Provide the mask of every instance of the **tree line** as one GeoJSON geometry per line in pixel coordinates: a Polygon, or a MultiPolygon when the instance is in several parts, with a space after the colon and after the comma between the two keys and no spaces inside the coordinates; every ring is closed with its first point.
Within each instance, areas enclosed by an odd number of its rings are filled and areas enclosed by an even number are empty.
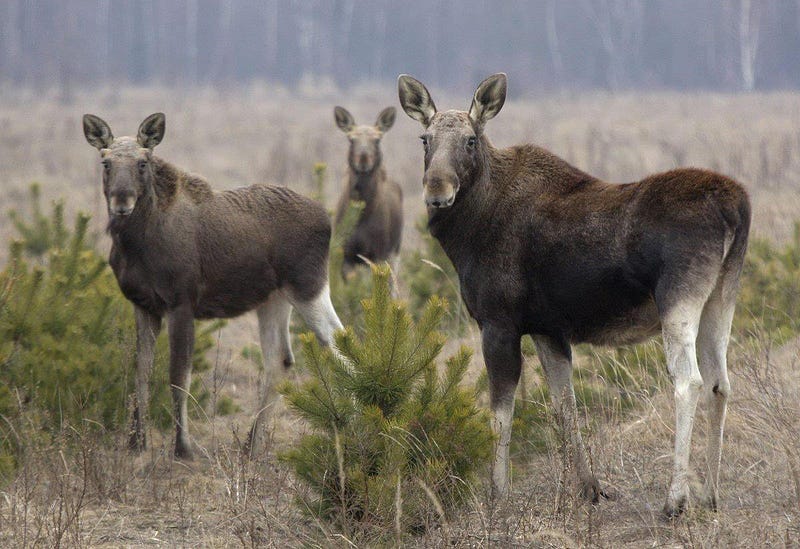
{"type": "Polygon", "coordinates": [[[109,0],[4,0],[0,5],[0,83],[39,88],[57,85],[64,89],[101,84],[224,85],[260,80],[296,87],[300,82],[327,83],[346,88],[364,81],[387,81],[406,71],[436,86],[462,91],[489,73],[502,70],[513,74],[515,84],[531,92],[590,89],[746,90],[800,87],[800,0],[569,0],[406,0],[398,3],[387,0],[109,0]]]}

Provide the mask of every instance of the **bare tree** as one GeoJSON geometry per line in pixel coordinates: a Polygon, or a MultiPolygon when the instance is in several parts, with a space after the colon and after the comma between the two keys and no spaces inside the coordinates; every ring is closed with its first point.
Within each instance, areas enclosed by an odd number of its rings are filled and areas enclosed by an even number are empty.
{"type": "Polygon", "coordinates": [[[0,83],[42,88],[129,82],[197,85],[264,79],[292,86],[300,79],[313,83],[320,77],[332,78],[344,88],[366,78],[388,82],[399,72],[412,71],[442,86],[454,88],[496,69],[516,74],[516,82],[532,91],[573,87],[634,88],[638,87],[751,89],[800,85],[799,39],[800,1],[764,2],[756,0],[588,0],[524,2],[498,2],[491,0],[408,0],[402,4],[381,0],[182,0],[178,2],[89,0],[79,2],[0,0],[0,83]]]}
{"type": "Polygon", "coordinates": [[[383,72],[385,56],[386,41],[387,19],[387,4],[386,0],[375,1],[376,8],[375,13],[375,30],[373,55],[371,76],[376,77],[383,72]]]}
{"type": "Polygon", "coordinates": [[[546,6],[546,23],[548,48],[556,80],[560,84],[562,83],[564,70],[558,36],[556,18],[556,0],[548,0],[546,6]]]}
{"type": "Polygon", "coordinates": [[[583,4],[589,14],[599,36],[601,45],[607,56],[608,61],[607,82],[610,88],[617,89],[627,84],[638,54],[641,50],[642,32],[644,8],[643,3],[637,0],[584,0],[583,4]]]}
{"type": "Polygon", "coordinates": [[[227,70],[227,64],[231,47],[231,38],[232,23],[234,12],[234,6],[232,0],[223,0],[220,4],[220,26],[217,37],[216,46],[213,52],[210,69],[208,73],[208,78],[213,81],[222,81],[228,78],[230,74],[227,70]]]}
{"type": "Polygon", "coordinates": [[[198,63],[198,4],[197,0],[187,0],[186,6],[185,17],[186,47],[186,56],[187,60],[185,76],[188,84],[195,85],[198,81],[199,72],[198,63]]]}
{"type": "Polygon", "coordinates": [[[749,0],[741,0],[739,14],[739,31],[740,63],[742,82],[742,86],[745,91],[752,91],[755,87],[755,71],[759,42],[760,20],[761,11],[760,10],[759,1],[754,3],[749,0]]]}

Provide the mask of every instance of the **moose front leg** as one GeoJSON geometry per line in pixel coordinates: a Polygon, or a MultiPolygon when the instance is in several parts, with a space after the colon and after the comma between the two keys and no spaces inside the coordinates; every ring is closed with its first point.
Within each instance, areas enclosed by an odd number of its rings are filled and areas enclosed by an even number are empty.
{"type": "Polygon", "coordinates": [[[135,399],[133,409],[132,426],[129,441],[129,446],[132,450],[141,451],[146,447],[145,427],[148,414],[149,398],[149,382],[154,360],[156,339],[161,330],[162,322],[161,317],[152,314],[138,306],[134,306],[137,336],[136,347],[136,376],[135,399]]]}
{"type": "Polygon", "coordinates": [[[593,502],[598,502],[601,496],[608,497],[601,489],[599,484],[591,470],[578,424],[577,406],[572,381],[572,367],[570,348],[551,338],[543,336],[533,337],[545,375],[551,398],[567,448],[567,457],[571,455],[580,485],[581,495],[593,502]]]}
{"type": "Polygon", "coordinates": [[[513,330],[501,327],[486,325],[482,330],[482,345],[490,386],[490,404],[493,414],[493,429],[498,438],[496,445],[492,476],[493,486],[492,495],[497,498],[504,498],[509,494],[510,472],[509,451],[513,418],[515,393],[521,370],[520,335],[513,330]]]}
{"type": "Polygon", "coordinates": [[[169,323],[168,327],[170,344],[170,382],[173,399],[173,410],[176,426],[175,458],[192,459],[192,453],[188,437],[188,424],[187,397],[189,393],[194,343],[194,329],[192,308],[188,305],[181,305],[169,313],[169,323]]]}

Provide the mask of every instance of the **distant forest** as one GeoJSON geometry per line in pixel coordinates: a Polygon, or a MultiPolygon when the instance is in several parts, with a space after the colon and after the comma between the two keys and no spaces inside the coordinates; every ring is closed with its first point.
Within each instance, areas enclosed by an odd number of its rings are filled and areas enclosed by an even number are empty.
{"type": "Polygon", "coordinates": [[[591,89],[762,90],[800,87],[800,0],[549,0],[533,1],[475,0],[169,0],[3,0],[0,4],[0,84],[71,89],[101,84],[226,85],[261,80],[293,87],[303,83],[319,86],[327,84],[345,88],[364,82],[388,82],[404,71],[434,86],[462,91],[491,72],[508,71],[516,88],[530,92],[591,89]]]}

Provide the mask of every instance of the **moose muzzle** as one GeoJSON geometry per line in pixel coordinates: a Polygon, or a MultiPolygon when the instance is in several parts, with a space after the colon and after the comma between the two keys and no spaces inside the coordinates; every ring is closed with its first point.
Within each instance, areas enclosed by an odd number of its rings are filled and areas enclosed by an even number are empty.
{"type": "Polygon", "coordinates": [[[116,194],[110,197],[109,204],[109,211],[111,215],[123,217],[131,214],[135,208],[136,198],[133,194],[125,193],[123,194],[116,194]]]}
{"type": "Polygon", "coordinates": [[[426,174],[423,181],[424,185],[423,195],[427,207],[440,208],[446,208],[452,206],[459,188],[458,178],[453,174],[440,174],[426,174]]]}

